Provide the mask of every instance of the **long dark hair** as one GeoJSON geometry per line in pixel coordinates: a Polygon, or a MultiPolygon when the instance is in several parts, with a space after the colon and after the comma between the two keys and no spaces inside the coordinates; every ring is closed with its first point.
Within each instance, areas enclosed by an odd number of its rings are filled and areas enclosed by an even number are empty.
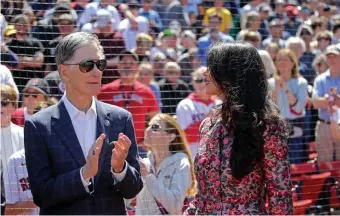
{"type": "Polygon", "coordinates": [[[223,125],[230,127],[234,137],[232,148],[230,163],[233,177],[240,179],[253,171],[256,165],[262,163],[264,156],[264,151],[263,147],[265,142],[263,135],[266,124],[271,123],[278,124],[283,121],[280,117],[277,109],[272,101],[268,90],[267,75],[264,65],[258,52],[250,43],[240,42],[229,43],[225,42],[217,42],[210,47],[208,54],[207,61],[208,69],[215,83],[223,93],[221,112],[222,120],[223,125]]]}

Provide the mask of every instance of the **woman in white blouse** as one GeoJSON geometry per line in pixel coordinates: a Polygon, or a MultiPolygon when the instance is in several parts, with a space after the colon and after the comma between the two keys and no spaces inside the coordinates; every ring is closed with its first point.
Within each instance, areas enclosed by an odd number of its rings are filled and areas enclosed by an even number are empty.
{"type": "Polygon", "coordinates": [[[165,214],[178,215],[182,214],[183,203],[186,197],[193,196],[196,192],[196,183],[193,164],[184,131],[180,127],[177,121],[169,115],[163,114],[158,114],[150,121],[149,126],[145,132],[145,144],[149,145],[151,150],[148,155],[148,158],[140,160],[141,168],[141,173],[144,184],[142,191],[137,196],[136,215],[156,215],[165,214]]]}

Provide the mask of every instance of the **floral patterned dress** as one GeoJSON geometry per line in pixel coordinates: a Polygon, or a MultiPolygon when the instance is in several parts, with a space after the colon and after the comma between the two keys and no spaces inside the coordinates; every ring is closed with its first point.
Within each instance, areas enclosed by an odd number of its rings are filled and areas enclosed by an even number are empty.
{"type": "Polygon", "coordinates": [[[232,177],[230,165],[231,149],[233,141],[233,135],[221,122],[221,117],[208,117],[201,123],[200,132],[201,137],[195,162],[195,171],[198,183],[198,192],[194,199],[184,213],[186,215],[238,215],[275,214],[284,215],[293,213],[290,174],[290,165],[288,159],[288,153],[287,138],[284,132],[284,125],[268,125],[264,133],[265,141],[264,149],[265,155],[263,166],[256,166],[253,172],[249,174],[239,181],[232,177]],[[266,198],[268,202],[268,206],[266,209],[266,198]]]}

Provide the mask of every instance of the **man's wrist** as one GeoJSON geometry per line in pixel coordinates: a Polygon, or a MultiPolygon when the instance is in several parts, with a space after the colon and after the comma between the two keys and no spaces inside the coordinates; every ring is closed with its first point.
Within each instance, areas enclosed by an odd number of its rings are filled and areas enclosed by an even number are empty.
{"type": "Polygon", "coordinates": [[[120,167],[122,168],[116,168],[110,167],[112,168],[112,172],[117,173],[122,173],[124,170],[125,166],[125,162],[124,161],[123,166],[120,167]]]}
{"type": "Polygon", "coordinates": [[[85,167],[86,166],[82,167],[81,172],[82,176],[85,181],[89,181],[89,180],[91,177],[86,174],[86,170],[85,167]]]}

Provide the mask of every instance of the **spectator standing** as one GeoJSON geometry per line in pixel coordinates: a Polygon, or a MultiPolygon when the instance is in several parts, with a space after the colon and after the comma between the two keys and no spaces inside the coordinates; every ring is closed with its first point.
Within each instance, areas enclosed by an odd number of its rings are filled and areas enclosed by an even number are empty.
{"type": "Polygon", "coordinates": [[[273,98],[279,108],[281,116],[287,120],[290,126],[290,136],[288,140],[289,150],[289,161],[292,163],[301,163],[306,160],[304,152],[305,139],[304,127],[305,129],[304,118],[306,114],[307,93],[307,81],[300,75],[297,58],[293,51],[286,49],[279,50],[279,52],[275,60],[277,70],[276,71],[273,78],[269,79],[269,84],[273,91],[273,98]]]}
{"type": "Polygon", "coordinates": [[[159,112],[157,100],[151,89],[143,84],[137,81],[138,73],[138,56],[134,53],[128,51],[124,51],[119,56],[118,72],[120,73],[120,78],[112,82],[102,86],[101,92],[98,96],[98,100],[124,108],[130,112],[131,112],[136,133],[136,138],[140,157],[146,157],[146,150],[143,146],[144,135],[147,119],[150,119],[159,112]]]}
{"type": "Polygon", "coordinates": [[[314,108],[319,110],[319,120],[317,123],[315,131],[316,145],[318,156],[318,161],[326,161],[339,160],[340,158],[338,150],[340,149],[340,141],[333,139],[330,128],[331,116],[329,110],[330,105],[336,105],[339,109],[340,105],[340,76],[339,72],[340,64],[340,50],[338,46],[332,45],[327,48],[325,52],[329,69],[325,72],[317,76],[314,83],[313,96],[313,104],[314,108]],[[333,102],[331,96],[333,96],[333,102]]]}
{"type": "Polygon", "coordinates": [[[160,85],[162,104],[162,113],[170,114],[171,115],[175,115],[176,111],[176,108],[179,102],[188,96],[189,92],[189,85],[180,79],[181,75],[181,69],[179,65],[175,62],[169,62],[165,64],[164,69],[164,78],[157,83],[160,85]]]}

